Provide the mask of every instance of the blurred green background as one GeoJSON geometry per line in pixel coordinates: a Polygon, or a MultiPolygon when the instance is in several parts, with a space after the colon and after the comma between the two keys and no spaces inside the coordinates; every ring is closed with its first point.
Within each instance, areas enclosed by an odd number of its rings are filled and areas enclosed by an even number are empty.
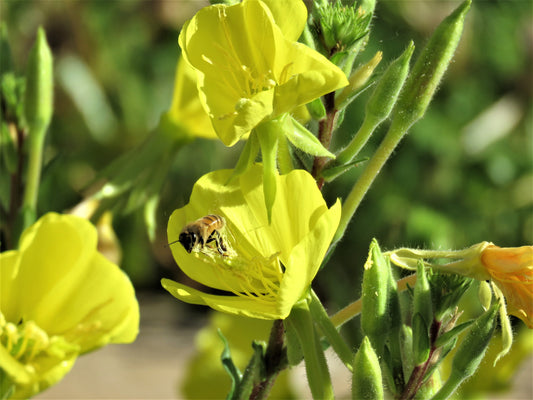
{"type": "MultiPolygon", "coordinates": [[[[320,296],[328,301],[331,310],[336,310],[359,296],[360,274],[371,239],[376,237],[384,249],[405,246],[425,248],[461,248],[486,240],[502,246],[518,246],[533,243],[533,124],[532,109],[533,9],[531,1],[501,1],[486,0],[474,2],[455,58],[425,118],[416,124],[401,143],[366,197],[326,269],[319,273],[315,286],[320,296]]],[[[208,2],[191,0],[63,1],[39,1],[5,0],[0,3],[0,17],[6,24],[15,66],[22,75],[28,53],[39,24],[45,28],[54,57],[55,77],[55,112],[48,135],[42,186],[39,202],[40,212],[68,210],[82,200],[85,187],[103,167],[144,140],[157,125],[160,116],[170,106],[176,62],[179,56],[178,37],[180,25],[208,2]]],[[[196,140],[177,156],[161,193],[156,241],[150,243],[143,221],[142,210],[128,215],[114,215],[114,226],[123,250],[123,266],[140,292],[162,292],[159,281],[162,276],[183,280],[166,245],[166,221],[173,210],[185,204],[195,180],[208,171],[234,166],[242,144],[230,149],[215,141],[196,140]]],[[[460,1],[378,1],[369,44],[357,60],[364,64],[380,49],[384,54],[379,71],[400,54],[411,39],[415,41],[417,55],[438,23],[458,5],[460,1]]],[[[364,93],[352,104],[332,145],[337,150],[358,130],[369,93],[364,93]]],[[[361,170],[356,169],[324,188],[324,193],[330,205],[338,197],[345,197],[361,170]]],[[[370,141],[361,155],[371,155],[386,130],[386,123],[370,141]]],[[[191,307],[202,314],[204,309],[191,307]]]]}
{"type": "MultiPolygon", "coordinates": [[[[359,275],[370,240],[375,236],[385,249],[401,246],[433,248],[461,248],[487,239],[503,247],[533,243],[533,173],[532,66],[533,48],[532,7],[530,1],[477,1],[470,12],[462,41],[443,83],[427,114],[401,143],[362,204],[327,269],[318,276],[317,287],[321,294],[338,306],[357,295],[359,275]]],[[[180,55],[177,40],[180,25],[207,1],[21,1],[7,0],[0,4],[1,18],[7,25],[15,65],[21,74],[38,25],[45,27],[55,59],[55,114],[48,134],[43,182],[39,201],[40,211],[65,211],[82,200],[84,188],[99,170],[143,140],[156,126],[160,116],[170,105],[176,61],[180,55]]],[[[154,243],[149,242],[142,221],[142,211],[128,215],[114,215],[114,225],[123,249],[123,266],[139,289],[159,290],[160,275],[172,275],[176,269],[165,242],[165,222],[172,210],[186,204],[194,180],[210,170],[233,166],[242,144],[229,149],[215,141],[197,140],[177,156],[161,194],[158,235],[154,243]]],[[[378,3],[369,45],[359,57],[361,63],[368,61],[377,50],[384,51],[384,60],[377,70],[383,70],[388,62],[399,55],[411,38],[415,41],[418,53],[434,28],[459,2],[453,1],[426,1],[383,1],[378,3]]],[[[364,93],[352,104],[332,147],[339,148],[358,128],[368,93],[364,93]]],[[[346,195],[360,171],[356,169],[326,187],[324,192],[329,202],[346,195]]],[[[362,152],[369,156],[386,130],[384,125],[362,152]]]]}

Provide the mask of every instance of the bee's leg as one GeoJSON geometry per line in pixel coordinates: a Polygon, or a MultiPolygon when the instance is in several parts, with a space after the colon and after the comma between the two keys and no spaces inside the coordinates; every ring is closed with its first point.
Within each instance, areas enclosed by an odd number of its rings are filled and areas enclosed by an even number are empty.
{"type": "Polygon", "coordinates": [[[206,242],[207,243],[213,242],[214,241],[217,247],[218,252],[222,255],[226,255],[227,251],[227,249],[225,245],[219,232],[215,230],[212,233],[206,242]]]}

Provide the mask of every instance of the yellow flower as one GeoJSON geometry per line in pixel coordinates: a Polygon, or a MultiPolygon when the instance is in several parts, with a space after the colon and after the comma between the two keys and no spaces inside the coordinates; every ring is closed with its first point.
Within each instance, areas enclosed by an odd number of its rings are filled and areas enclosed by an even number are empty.
{"type": "Polygon", "coordinates": [[[509,313],[518,317],[530,328],[533,328],[533,246],[526,246],[511,248],[503,248],[490,244],[483,249],[481,256],[481,262],[493,281],[500,289],[505,297],[509,313]]]}
{"type": "Polygon", "coordinates": [[[505,298],[509,313],[522,319],[529,328],[533,328],[533,246],[502,248],[488,242],[481,242],[466,249],[454,251],[423,250],[403,248],[388,252],[392,262],[401,267],[415,270],[418,260],[429,260],[425,264],[431,268],[445,272],[455,273],[482,281],[489,280],[499,288],[505,298]],[[442,260],[447,258],[452,262],[441,264],[430,260],[442,260]]]}
{"type": "Polygon", "coordinates": [[[316,274],[337,227],[340,217],[340,204],[338,200],[329,210],[311,175],[302,170],[295,170],[285,175],[275,177],[278,190],[273,208],[271,224],[269,224],[264,199],[261,165],[256,165],[227,185],[233,170],[214,171],[204,176],[194,185],[189,204],[182,208],[174,211],[169,220],[167,232],[172,253],[178,265],[189,277],[205,286],[227,292],[224,294],[209,294],[168,279],[162,279],[162,286],[177,298],[188,303],[206,305],[218,311],[265,319],[287,318],[293,306],[306,292],[316,274]],[[189,254],[178,241],[183,226],[208,214],[215,214],[225,219],[226,226],[220,230],[227,250],[225,255],[220,254],[215,243],[194,248],[189,254]]]}
{"type": "Polygon", "coordinates": [[[96,250],[97,242],[96,229],[87,221],[74,216],[51,213],[45,215],[23,233],[19,249],[0,253],[0,368],[15,388],[14,397],[27,398],[56,383],[69,371],[78,356],[110,343],[128,343],[133,341],[138,334],[139,311],[133,287],[125,274],[96,250]]]}
{"type": "Polygon", "coordinates": [[[295,41],[302,32],[307,16],[305,7],[300,0],[284,1],[283,5],[290,8],[283,14],[281,3],[269,1],[272,9],[259,0],[246,0],[233,6],[215,5],[204,8],[183,26],[179,39],[184,58],[197,70],[200,98],[218,136],[227,146],[231,146],[260,123],[273,119],[282,114],[290,112],[295,108],[346,85],[347,79],[341,70],[317,52],[295,41]]]}
{"type": "Polygon", "coordinates": [[[175,126],[184,127],[189,134],[199,137],[211,139],[216,139],[217,137],[208,115],[202,106],[197,86],[197,79],[195,70],[181,57],[177,64],[173,96],[171,105],[164,117],[175,126]]]}

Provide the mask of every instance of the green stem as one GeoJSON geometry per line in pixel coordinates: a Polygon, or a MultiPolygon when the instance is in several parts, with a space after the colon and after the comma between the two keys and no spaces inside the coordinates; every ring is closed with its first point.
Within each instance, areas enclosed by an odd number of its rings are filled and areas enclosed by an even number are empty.
{"type": "MultiPolygon", "coordinates": [[[[23,203],[23,210],[29,214],[30,218],[34,219],[36,215],[37,201],[42,165],[42,158],[46,128],[38,132],[33,128],[31,128],[28,136],[29,140],[29,151],[27,175],[23,203]]],[[[25,225],[26,227],[34,221],[25,220],[25,225]]]]}
{"type": "Polygon", "coordinates": [[[348,225],[351,219],[366,193],[383,166],[397,145],[406,133],[408,128],[402,121],[394,120],[381,144],[366,166],[362,173],[343,204],[341,218],[337,231],[333,239],[333,243],[337,241],[343,236],[348,225]]]}
{"type": "Polygon", "coordinates": [[[452,369],[452,374],[444,384],[439,390],[432,398],[432,400],[444,400],[449,398],[458,388],[465,378],[464,376],[460,376],[454,373],[452,369]]]}
{"type": "Polygon", "coordinates": [[[334,163],[340,164],[344,164],[351,161],[358,154],[362,148],[366,143],[378,124],[380,122],[373,118],[366,115],[363,124],[355,135],[352,140],[337,156],[334,163]]]}

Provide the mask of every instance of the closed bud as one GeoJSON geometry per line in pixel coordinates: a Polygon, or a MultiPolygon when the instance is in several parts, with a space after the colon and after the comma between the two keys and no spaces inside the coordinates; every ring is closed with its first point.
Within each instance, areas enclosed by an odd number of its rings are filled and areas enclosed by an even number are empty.
{"type": "Polygon", "coordinates": [[[357,400],[376,400],[384,398],[382,376],[381,370],[378,358],[374,350],[368,337],[365,336],[355,356],[353,367],[354,373],[352,383],[352,399],[357,400]]]}
{"type": "Polygon", "coordinates": [[[44,30],[39,28],[37,34],[36,42],[32,48],[28,60],[26,80],[26,89],[24,105],[24,111],[26,122],[30,130],[30,134],[34,134],[43,135],[49,124],[51,119],[53,108],[53,64],[51,51],[47,42],[44,30]]]}
{"type": "Polygon", "coordinates": [[[495,328],[496,322],[496,316],[500,305],[496,304],[477,319],[472,326],[457,349],[452,364],[450,376],[439,392],[432,398],[436,400],[448,398],[459,386],[463,381],[474,374],[478,368],[484,356],[495,328]]]}
{"type": "Polygon", "coordinates": [[[348,50],[356,44],[366,35],[372,16],[372,12],[367,12],[362,7],[356,8],[355,4],[352,6],[343,5],[341,1],[336,1],[335,3],[323,2],[316,4],[312,15],[314,27],[317,32],[319,40],[329,56],[335,53],[348,50]]]}
{"type": "Polygon", "coordinates": [[[466,0],[438,26],[417,61],[406,83],[394,112],[394,116],[406,129],[423,116],[435,92],[438,85],[452,58],[461,36],[465,17],[471,5],[471,0],[466,0]]]}
{"type": "Polygon", "coordinates": [[[484,311],[488,310],[492,302],[492,289],[490,283],[486,281],[481,281],[479,285],[478,293],[478,297],[481,305],[483,307],[484,311]]]}
{"type": "Polygon", "coordinates": [[[388,117],[396,101],[407,76],[409,69],[409,62],[414,50],[414,45],[411,41],[409,45],[402,55],[392,62],[380,79],[375,89],[366,106],[366,114],[376,122],[374,123],[379,123],[388,117]]]}
{"type": "Polygon", "coordinates": [[[335,100],[335,105],[337,109],[341,109],[345,107],[354,99],[371,77],[375,69],[382,59],[382,52],[378,51],[370,61],[360,67],[352,73],[349,79],[349,84],[341,92],[335,100]]]}
{"type": "Polygon", "coordinates": [[[389,278],[390,272],[390,268],[383,255],[375,238],[371,244],[368,257],[364,267],[365,271],[363,276],[362,293],[361,327],[365,335],[369,337],[377,353],[381,354],[384,341],[388,334],[391,327],[391,316],[389,310],[389,298],[391,291],[389,287],[391,281],[389,278]]]}
{"type": "Polygon", "coordinates": [[[417,268],[417,278],[414,289],[413,308],[413,315],[419,314],[423,319],[427,327],[429,327],[433,320],[433,308],[430,284],[429,283],[426,270],[422,261],[419,261],[417,268]]]}

